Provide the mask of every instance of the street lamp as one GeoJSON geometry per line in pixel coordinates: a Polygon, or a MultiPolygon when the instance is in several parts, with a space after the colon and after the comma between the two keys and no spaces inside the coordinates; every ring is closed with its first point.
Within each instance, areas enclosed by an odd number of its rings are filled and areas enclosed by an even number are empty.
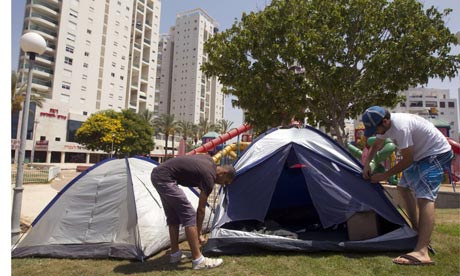
{"type": "Polygon", "coordinates": [[[21,48],[29,57],[29,67],[27,84],[26,95],[23,107],[22,115],[20,143],[15,187],[13,188],[14,192],[13,197],[12,216],[11,231],[12,239],[11,241],[13,246],[18,241],[20,233],[20,224],[21,206],[22,202],[24,163],[26,143],[26,139],[31,92],[32,76],[35,59],[36,55],[40,55],[44,53],[46,49],[46,40],[40,35],[33,32],[28,32],[22,36],[20,42],[21,48]]]}
{"type": "Polygon", "coordinates": [[[34,163],[34,156],[36,143],[35,138],[37,126],[39,123],[39,121],[38,120],[34,120],[34,127],[32,140],[33,142],[31,156],[29,164],[30,163],[34,163]]]}

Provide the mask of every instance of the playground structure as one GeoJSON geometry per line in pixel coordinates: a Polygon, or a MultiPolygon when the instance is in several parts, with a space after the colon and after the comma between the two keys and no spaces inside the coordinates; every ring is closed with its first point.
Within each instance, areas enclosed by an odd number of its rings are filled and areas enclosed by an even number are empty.
{"type": "Polygon", "coordinates": [[[460,151],[460,143],[456,142],[453,138],[447,137],[447,139],[452,148],[454,154],[454,158],[452,161],[451,169],[450,174],[452,178],[451,181],[452,184],[455,191],[454,181],[455,182],[459,182],[460,180],[460,157],[459,159],[460,151]]]}
{"type": "MultiPolygon", "coordinates": [[[[394,163],[396,158],[395,153],[396,146],[391,139],[386,139],[383,148],[377,152],[377,153],[370,163],[370,167],[372,172],[385,172],[385,167],[383,164],[388,158],[390,162],[391,167],[394,163]]],[[[370,137],[367,141],[363,151],[350,143],[348,145],[348,149],[353,156],[359,159],[362,164],[367,156],[368,148],[372,146],[375,141],[376,137],[370,137]]],[[[392,184],[396,184],[396,176],[392,176],[388,181],[392,184]]]]}
{"type": "Polygon", "coordinates": [[[247,124],[243,124],[243,125],[237,128],[232,129],[226,133],[206,143],[197,148],[190,151],[186,153],[186,155],[190,155],[209,152],[213,150],[219,145],[220,145],[233,138],[247,131],[252,129],[252,126],[251,126],[247,124]]]}
{"type": "MultiPolygon", "coordinates": [[[[370,167],[373,172],[383,172],[389,167],[393,166],[396,160],[396,156],[395,153],[396,147],[390,139],[386,139],[384,146],[376,155],[370,163],[370,167]],[[389,164],[383,164],[387,161],[389,161],[389,164]]],[[[460,181],[460,144],[451,138],[449,137],[445,137],[451,146],[454,156],[452,163],[450,168],[446,168],[446,175],[445,180],[449,182],[452,186],[454,193],[455,189],[456,183],[460,181]]],[[[348,149],[351,154],[355,157],[361,160],[362,164],[367,156],[367,150],[375,141],[376,137],[370,137],[367,141],[366,145],[363,150],[350,143],[348,145],[348,149]]],[[[398,176],[394,175],[387,181],[391,184],[397,184],[397,177],[398,176]]]]}
{"type": "Polygon", "coordinates": [[[215,163],[219,163],[222,158],[228,155],[231,159],[235,160],[237,157],[240,151],[242,151],[248,147],[250,143],[251,142],[238,142],[240,143],[235,143],[228,145],[218,152],[212,157],[215,163]]]}

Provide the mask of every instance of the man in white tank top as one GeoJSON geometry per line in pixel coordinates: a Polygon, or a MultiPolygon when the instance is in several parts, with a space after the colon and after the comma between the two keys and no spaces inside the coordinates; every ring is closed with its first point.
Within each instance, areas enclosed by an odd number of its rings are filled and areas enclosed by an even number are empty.
{"type": "Polygon", "coordinates": [[[434,225],[435,200],[444,174],[444,168],[449,167],[453,155],[448,141],[432,123],[417,115],[405,113],[391,113],[379,106],[374,106],[367,109],[363,114],[362,119],[365,126],[365,137],[376,135],[376,139],[370,149],[367,157],[364,162],[363,177],[375,183],[386,180],[393,175],[403,172],[403,175],[398,184],[398,190],[413,227],[418,233],[418,241],[413,251],[393,259],[393,263],[405,265],[421,265],[434,264],[429,255],[428,249],[434,225]],[[382,147],[386,138],[392,139],[400,152],[402,159],[394,166],[385,172],[372,174],[369,164],[376,154],[382,147]],[[417,206],[419,210],[419,215],[417,218],[417,206]],[[414,191],[415,197],[410,191],[414,191]]]}

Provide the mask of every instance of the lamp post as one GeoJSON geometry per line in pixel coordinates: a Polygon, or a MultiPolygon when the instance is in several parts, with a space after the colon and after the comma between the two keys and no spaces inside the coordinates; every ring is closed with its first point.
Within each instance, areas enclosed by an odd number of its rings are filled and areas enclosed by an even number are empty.
{"type": "Polygon", "coordinates": [[[36,143],[35,138],[37,126],[39,123],[39,121],[38,120],[34,120],[34,127],[32,140],[33,142],[31,154],[30,163],[34,163],[34,159],[35,149],[36,143]]]}
{"type": "Polygon", "coordinates": [[[24,164],[28,118],[30,104],[31,88],[34,64],[36,55],[39,55],[44,53],[46,49],[46,40],[37,33],[29,32],[22,36],[20,42],[21,48],[29,57],[29,67],[27,85],[26,94],[22,112],[21,129],[19,152],[15,187],[14,187],[12,212],[11,235],[11,241],[13,246],[18,241],[20,233],[20,223],[21,207],[22,201],[24,164]]]}
{"type": "Polygon", "coordinates": [[[111,151],[110,158],[114,157],[113,156],[113,154],[114,142],[115,134],[112,134],[112,138],[111,151]]]}

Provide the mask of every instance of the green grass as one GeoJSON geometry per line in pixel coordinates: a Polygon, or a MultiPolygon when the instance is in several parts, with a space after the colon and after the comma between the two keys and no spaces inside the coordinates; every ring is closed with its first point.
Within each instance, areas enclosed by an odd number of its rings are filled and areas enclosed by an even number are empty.
{"type": "MultiPolygon", "coordinates": [[[[386,252],[365,254],[329,252],[313,253],[277,253],[269,252],[265,254],[249,255],[237,255],[221,256],[224,260],[224,265],[216,269],[198,272],[191,270],[191,263],[187,262],[176,266],[168,264],[167,251],[160,252],[143,263],[120,260],[83,260],[35,258],[17,259],[12,259],[12,265],[11,269],[12,275],[76,275],[80,276],[87,275],[217,275],[338,275],[427,275],[460,275],[460,209],[437,209],[436,214],[436,226],[432,238],[432,245],[438,253],[432,257],[436,262],[435,266],[399,266],[392,263],[391,259],[397,256],[400,252],[386,252]]],[[[181,247],[187,249],[186,243],[182,243],[181,247]]]]}

